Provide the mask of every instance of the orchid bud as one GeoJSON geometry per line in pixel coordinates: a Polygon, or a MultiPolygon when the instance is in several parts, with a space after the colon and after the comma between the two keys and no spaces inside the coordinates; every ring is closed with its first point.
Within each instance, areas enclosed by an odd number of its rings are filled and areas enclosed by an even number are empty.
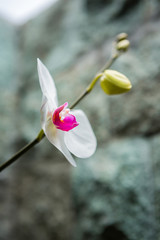
{"type": "Polygon", "coordinates": [[[124,75],[114,70],[105,70],[103,75],[100,80],[100,83],[101,87],[105,93],[109,95],[120,94],[127,92],[131,89],[132,86],[131,83],[128,78],[124,75]]]}
{"type": "Polygon", "coordinates": [[[117,35],[116,40],[118,42],[124,40],[128,38],[128,34],[126,33],[121,33],[117,35]]]}
{"type": "Polygon", "coordinates": [[[130,44],[129,40],[126,39],[124,40],[119,41],[116,45],[116,49],[120,51],[127,51],[130,45],[130,44]]]}

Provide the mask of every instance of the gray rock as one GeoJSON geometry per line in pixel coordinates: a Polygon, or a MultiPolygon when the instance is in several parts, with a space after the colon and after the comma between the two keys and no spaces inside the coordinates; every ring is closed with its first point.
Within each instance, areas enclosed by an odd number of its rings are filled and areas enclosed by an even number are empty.
{"type": "MultiPolygon", "coordinates": [[[[15,118],[16,114],[16,109],[15,105],[16,101],[17,77],[16,67],[15,62],[17,59],[17,39],[16,35],[15,28],[1,19],[0,20],[0,99],[1,97],[0,104],[0,114],[1,118],[0,123],[0,163],[6,160],[14,151],[13,142],[15,138],[16,134],[16,122],[15,118]]],[[[12,173],[9,171],[4,175],[1,174],[0,179],[0,222],[1,220],[0,229],[0,239],[6,240],[11,238],[12,223],[10,221],[14,208],[14,206],[12,203],[12,189],[13,191],[12,184],[13,178],[12,173]]]]}
{"type": "Polygon", "coordinates": [[[107,146],[100,147],[92,159],[85,161],[79,160],[77,169],[73,171],[73,190],[76,213],[76,221],[75,240],[88,240],[115,239],[130,240],[145,239],[143,240],[157,239],[155,231],[156,225],[153,205],[154,201],[151,158],[149,145],[147,141],[139,138],[127,139],[114,140],[107,146]]]}
{"type": "Polygon", "coordinates": [[[52,159],[42,159],[33,163],[33,153],[28,158],[24,159],[23,163],[15,168],[15,172],[14,185],[17,186],[13,196],[16,207],[16,218],[13,224],[12,235],[12,239],[16,240],[19,239],[36,239],[43,240],[45,239],[52,240],[52,239],[59,240],[71,239],[72,225],[69,223],[72,223],[72,208],[70,194],[70,182],[69,178],[70,170],[66,161],[61,162],[57,163],[52,159]],[[30,161],[30,165],[24,162],[30,161]]]}
{"type": "Polygon", "coordinates": [[[154,192],[154,200],[155,212],[155,216],[157,224],[156,226],[157,238],[159,240],[160,238],[160,227],[159,229],[160,221],[160,176],[159,172],[160,166],[160,151],[159,149],[160,135],[158,135],[154,137],[151,139],[152,152],[151,150],[152,155],[152,159],[153,167],[152,165],[153,182],[155,191],[154,192]]]}
{"type": "Polygon", "coordinates": [[[18,69],[16,64],[18,57],[17,51],[18,47],[17,42],[16,29],[8,23],[0,19],[0,95],[1,99],[0,104],[0,112],[1,118],[0,131],[1,139],[0,150],[1,162],[9,155],[8,148],[12,149],[12,145],[16,135],[16,121],[17,113],[16,104],[18,100],[16,95],[18,79],[17,69],[18,69]],[[6,156],[3,156],[5,152],[6,156]]]}

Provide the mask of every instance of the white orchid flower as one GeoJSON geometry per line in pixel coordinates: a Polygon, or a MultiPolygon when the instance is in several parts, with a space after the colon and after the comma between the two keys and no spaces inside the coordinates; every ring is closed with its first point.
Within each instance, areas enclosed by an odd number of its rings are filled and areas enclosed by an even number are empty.
{"type": "Polygon", "coordinates": [[[70,111],[67,107],[69,103],[64,103],[62,106],[58,107],[57,91],[56,90],[55,84],[48,70],[41,61],[37,58],[38,71],[40,86],[43,94],[41,110],[41,122],[42,128],[46,136],[51,143],[62,152],[69,162],[74,166],[76,166],[76,164],[71,154],[71,153],[80,158],[87,158],[91,156],[95,152],[96,146],[96,138],[94,134],[90,124],[86,116],[82,110],[74,110],[70,111]]]}

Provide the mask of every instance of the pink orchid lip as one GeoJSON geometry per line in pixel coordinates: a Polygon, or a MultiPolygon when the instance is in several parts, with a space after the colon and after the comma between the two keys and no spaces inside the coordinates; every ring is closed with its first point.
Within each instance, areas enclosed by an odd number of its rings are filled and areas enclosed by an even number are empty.
{"type": "Polygon", "coordinates": [[[78,126],[79,124],[76,120],[75,116],[69,113],[69,109],[67,109],[68,103],[66,102],[55,110],[52,117],[52,121],[56,128],[61,130],[64,131],[68,131],[78,126]]]}

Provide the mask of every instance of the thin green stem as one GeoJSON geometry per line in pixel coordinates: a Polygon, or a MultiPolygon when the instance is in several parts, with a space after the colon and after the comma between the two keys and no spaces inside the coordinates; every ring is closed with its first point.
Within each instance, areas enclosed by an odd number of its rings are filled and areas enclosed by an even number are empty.
{"type": "Polygon", "coordinates": [[[87,94],[91,91],[98,80],[102,75],[102,73],[100,73],[95,76],[95,77],[86,89],[77,99],[69,108],[72,109],[84,98],[87,94]]]}
{"type": "Polygon", "coordinates": [[[43,139],[45,135],[44,134],[43,130],[41,130],[36,138],[20,150],[7,161],[3,164],[0,167],[0,172],[16,161],[18,158],[24,154],[29,150],[43,139]]]}
{"type": "Polygon", "coordinates": [[[120,52],[116,52],[107,62],[98,72],[92,81],[89,85],[85,90],[77,99],[70,107],[70,109],[72,109],[87,95],[88,95],[95,85],[98,80],[103,74],[102,72],[107,69],[110,68],[110,67],[119,56],[121,55],[120,52]]]}
{"type": "Polygon", "coordinates": [[[106,63],[100,70],[99,72],[102,72],[107,69],[111,67],[111,66],[115,61],[115,60],[123,53],[119,51],[117,52],[111,56],[111,57],[106,63]]]}

